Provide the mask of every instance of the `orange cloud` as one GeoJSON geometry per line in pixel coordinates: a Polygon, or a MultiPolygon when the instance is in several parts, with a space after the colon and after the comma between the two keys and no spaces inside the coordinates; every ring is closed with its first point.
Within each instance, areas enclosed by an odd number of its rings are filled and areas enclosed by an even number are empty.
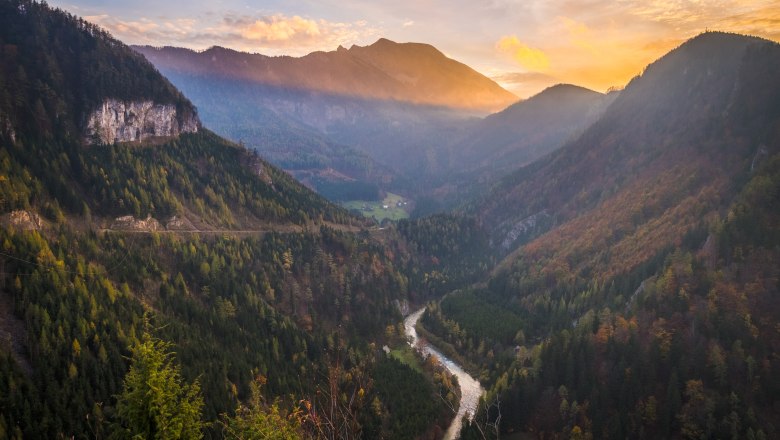
{"type": "Polygon", "coordinates": [[[646,33],[641,30],[626,31],[617,17],[613,17],[613,21],[590,27],[585,23],[566,16],[559,16],[553,22],[552,28],[558,38],[550,41],[550,47],[544,47],[545,52],[550,56],[551,64],[550,72],[565,81],[596,90],[603,91],[614,86],[623,86],[652,62],[682,42],[684,38],[674,38],[658,39],[657,35],[651,32],[646,33]]]}
{"type": "Polygon", "coordinates": [[[242,37],[251,40],[255,40],[261,42],[275,42],[292,40],[301,37],[307,38],[320,36],[321,32],[316,21],[295,16],[289,18],[279,15],[275,15],[264,19],[256,20],[250,24],[239,30],[242,37]]]}
{"type": "MultiPolygon", "coordinates": [[[[586,2],[561,0],[548,2],[536,9],[535,19],[523,27],[526,45],[507,37],[502,38],[506,51],[516,46],[528,48],[542,53],[550,66],[543,71],[552,77],[596,90],[603,91],[612,86],[623,86],[651,63],[685,41],[709,29],[754,35],[780,41],[780,3],[776,0],[594,0],[586,2]]],[[[512,83],[502,82],[521,96],[529,96],[545,86],[545,80],[531,81],[526,78],[521,82],[512,83]]],[[[539,5],[542,0],[529,0],[539,5]]],[[[511,67],[504,67],[505,71],[511,71],[511,67]]]]}
{"type": "Polygon", "coordinates": [[[541,50],[530,47],[520,41],[516,35],[509,35],[501,38],[496,45],[499,50],[512,56],[515,61],[525,68],[532,71],[543,72],[549,69],[550,63],[548,56],[541,50]]]}

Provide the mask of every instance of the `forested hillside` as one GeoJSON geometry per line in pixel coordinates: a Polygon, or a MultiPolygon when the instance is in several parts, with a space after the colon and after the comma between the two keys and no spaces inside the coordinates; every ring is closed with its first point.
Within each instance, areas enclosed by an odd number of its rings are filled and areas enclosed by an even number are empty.
{"type": "MultiPolygon", "coordinates": [[[[721,202],[713,199],[734,190],[730,180],[744,171],[761,148],[775,148],[777,111],[775,98],[778,92],[769,72],[777,62],[777,45],[768,41],[728,34],[706,33],[688,42],[649,66],[643,75],[633,80],[601,117],[579,137],[561,149],[503,179],[487,196],[475,200],[467,209],[479,214],[496,240],[503,240],[526,219],[536,215],[550,216],[561,227],[544,240],[564,239],[595,248],[633,246],[628,242],[640,240],[647,250],[656,249],[678,236],[721,202]],[[690,216],[694,203],[680,203],[687,197],[704,204],[695,215],[690,216]],[[665,239],[653,240],[662,229],[654,227],[656,223],[667,226],[665,239]],[[647,227],[658,232],[648,236],[647,227]],[[589,229],[589,236],[578,233],[589,229]]],[[[557,246],[541,246],[543,252],[553,251],[557,246]]],[[[629,266],[639,263],[626,255],[629,266]]]]}
{"type": "Polygon", "coordinates": [[[449,169],[457,173],[465,174],[470,177],[465,184],[480,180],[495,180],[554,151],[578,136],[600,117],[619,92],[611,92],[606,95],[583,88],[567,84],[560,84],[549,88],[536,95],[513,104],[500,112],[488,116],[466,132],[464,138],[449,147],[450,155],[449,169]]]}
{"type": "Polygon", "coordinates": [[[0,137],[0,394],[0,438],[40,438],[169,435],[241,438],[258,430],[285,432],[294,437],[356,438],[386,436],[397,431],[411,437],[442,431],[451,415],[438,397],[434,373],[387,360],[381,345],[397,338],[392,329],[401,319],[398,305],[410,297],[410,281],[398,268],[410,255],[396,255],[358,228],[368,225],[306,188],[253,153],[204,130],[150,143],[84,145],[84,116],[106,98],[131,101],[147,99],[195,109],[142,58],[104,32],[60,10],[27,0],[3,0],[0,39],[3,57],[1,89],[3,125],[0,137]],[[403,395],[393,392],[399,381],[417,383],[413,396],[422,411],[416,419],[403,412],[403,395]],[[115,227],[117,216],[145,219],[147,227],[130,231],[115,227]],[[82,76],[106,71],[94,89],[82,76]],[[154,411],[154,417],[138,417],[139,412],[154,411]]]}
{"type": "Polygon", "coordinates": [[[719,437],[772,438],[780,420],[776,407],[776,338],[777,254],[778,213],[776,171],[780,131],[780,84],[772,73],[780,64],[780,46],[772,42],[731,34],[705,33],[667,54],[631,82],[597,122],[564,148],[506,178],[472,208],[496,239],[519,247],[496,268],[485,286],[450,295],[431,307],[423,322],[431,330],[465,354],[491,388],[486,401],[500,398],[502,431],[531,431],[541,436],[591,435],[595,438],[704,438],[719,437]],[[495,325],[497,315],[502,323],[513,322],[509,327],[495,325]]]}
{"type": "Polygon", "coordinates": [[[0,129],[5,135],[38,133],[41,137],[68,136],[73,138],[80,137],[86,121],[86,115],[108,97],[120,100],[148,99],[161,103],[175,105],[181,118],[196,111],[192,104],[143,57],[128,51],[126,46],[98,27],[68,13],[50,14],[47,9],[35,3],[5,1],[0,4],[0,87],[0,129]]]}
{"type": "MultiPolygon", "coordinates": [[[[780,421],[775,402],[780,389],[777,355],[778,345],[777,319],[780,309],[778,299],[778,226],[780,222],[780,156],[774,155],[757,169],[722,219],[713,222],[707,239],[684,243],[668,254],[642,282],[643,276],[629,278],[637,290],[593,286],[585,295],[600,297],[600,306],[593,306],[569,326],[562,326],[529,352],[524,348],[503,365],[490,393],[502,400],[502,430],[531,430],[541,434],[571,436],[577,431],[604,438],[666,438],[680,435],[685,438],[775,438],[780,421]]],[[[548,310],[554,314],[566,312],[567,301],[564,297],[548,310]]],[[[484,334],[475,328],[474,335],[484,334]]]]}

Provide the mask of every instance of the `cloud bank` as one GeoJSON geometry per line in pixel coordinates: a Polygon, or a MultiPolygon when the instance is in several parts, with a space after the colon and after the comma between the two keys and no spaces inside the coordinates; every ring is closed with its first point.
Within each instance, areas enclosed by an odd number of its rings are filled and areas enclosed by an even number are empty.
{"type": "Polygon", "coordinates": [[[141,18],[134,20],[125,20],[104,14],[84,17],[89,21],[97,24],[106,29],[119,39],[130,44],[137,44],[158,46],[172,45],[197,49],[203,49],[215,45],[219,45],[242,51],[275,55],[303,55],[316,50],[331,50],[340,45],[347,45],[379,36],[379,29],[368,26],[365,21],[347,22],[332,22],[321,19],[317,20],[296,15],[290,16],[278,14],[260,16],[227,14],[219,18],[205,17],[190,19],[141,18]]]}
{"type": "Polygon", "coordinates": [[[686,40],[706,30],[717,30],[754,35],[780,42],[780,3],[776,0],[523,0],[399,0],[379,2],[369,0],[267,1],[237,0],[217,3],[194,0],[136,0],[132,2],[96,2],[92,0],[49,0],[104,27],[121,40],[131,44],[172,45],[201,49],[216,45],[257,53],[300,56],[316,50],[334,50],[338,45],[369,44],[379,37],[432,44],[448,55],[492,77],[545,73],[546,77],[526,76],[521,82],[503,79],[499,82],[518,96],[527,97],[550,85],[549,81],[572,83],[600,91],[624,85],[647,65],[686,40]]]}

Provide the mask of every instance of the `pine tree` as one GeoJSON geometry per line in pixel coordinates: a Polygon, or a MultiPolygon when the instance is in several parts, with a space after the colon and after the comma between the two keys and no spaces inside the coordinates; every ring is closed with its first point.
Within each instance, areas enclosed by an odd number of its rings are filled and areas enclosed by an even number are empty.
{"type": "Polygon", "coordinates": [[[130,369],[125,378],[123,392],[118,397],[116,411],[119,421],[113,436],[119,439],[137,438],[166,440],[171,439],[202,439],[204,423],[200,420],[203,402],[198,381],[191,384],[184,383],[170,348],[171,344],[153,337],[145,332],[140,343],[133,350],[130,369]]]}

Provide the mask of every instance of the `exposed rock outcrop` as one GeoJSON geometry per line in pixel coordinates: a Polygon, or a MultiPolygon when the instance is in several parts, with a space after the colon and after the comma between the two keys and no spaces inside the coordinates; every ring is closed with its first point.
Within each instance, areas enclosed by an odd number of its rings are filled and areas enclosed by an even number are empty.
{"type": "Polygon", "coordinates": [[[41,230],[45,224],[39,215],[33,212],[24,210],[16,210],[2,216],[1,224],[7,227],[12,227],[18,230],[41,230]]]}
{"type": "Polygon", "coordinates": [[[149,216],[145,220],[137,219],[130,215],[129,215],[116,218],[109,228],[113,230],[138,231],[143,231],[150,232],[163,230],[163,228],[159,221],[149,216]]]}
{"type": "Polygon", "coordinates": [[[175,137],[183,133],[192,133],[197,132],[200,125],[198,118],[194,113],[186,114],[178,114],[176,106],[171,104],[157,104],[151,101],[139,101],[125,102],[112,99],[108,99],[88,116],[85,138],[88,144],[103,143],[142,141],[153,138],[175,137]]]}
{"type": "Polygon", "coordinates": [[[192,231],[196,229],[190,220],[185,217],[180,217],[173,215],[166,223],[166,229],[173,231],[192,231]]]}
{"type": "Polygon", "coordinates": [[[256,160],[252,167],[263,182],[271,186],[274,184],[269,171],[264,164],[260,160],[256,160]]]}

